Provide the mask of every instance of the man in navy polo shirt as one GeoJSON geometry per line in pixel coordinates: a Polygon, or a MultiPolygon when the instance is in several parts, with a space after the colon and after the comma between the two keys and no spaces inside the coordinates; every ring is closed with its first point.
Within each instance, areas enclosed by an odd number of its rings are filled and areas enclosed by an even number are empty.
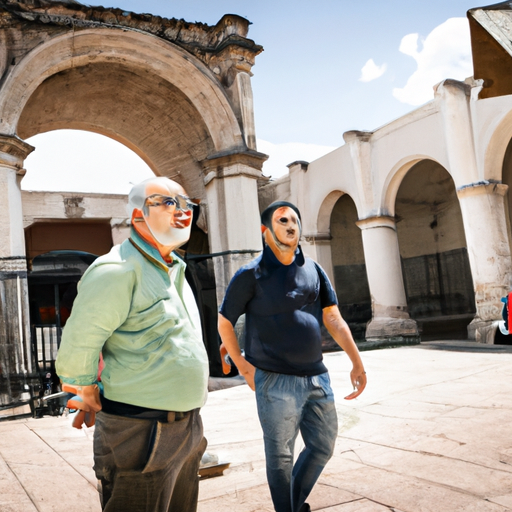
{"type": "Polygon", "coordinates": [[[321,322],[349,357],[353,366],[350,376],[355,391],[345,398],[352,399],[360,395],[366,386],[366,373],[349,328],[339,312],[336,295],[326,275],[319,265],[309,258],[305,258],[299,245],[301,230],[301,218],[299,210],[291,203],[280,201],[272,204],[262,213],[261,220],[265,246],[262,254],[235,274],[228,287],[219,315],[219,332],[230,357],[251,388],[255,391],[259,417],[264,435],[267,477],[276,512],[303,512],[311,510],[306,500],[324,467],[332,455],[338,430],[336,410],[328,372],[322,360],[321,339],[321,322]],[[233,327],[241,314],[245,314],[245,355],[241,352],[233,327]],[[294,466],[293,455],[295,441],[300,430],[305,446],[294,466]]]}

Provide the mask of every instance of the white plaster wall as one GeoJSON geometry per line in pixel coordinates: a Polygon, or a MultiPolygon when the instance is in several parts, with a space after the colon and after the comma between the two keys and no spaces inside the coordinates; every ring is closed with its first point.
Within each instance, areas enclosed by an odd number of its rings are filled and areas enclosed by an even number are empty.
{"type": "MultiPolygon", "coordinates": [[[[302,171],[293,172],[286,178],[290,183],[290,191],[279,185],[280,181],[275,184],[275,199],[287,199],[298,204],[304,217],[304,231],[307,235],[323,232],[318,223],[320,217],[330,216],[330,211],[322,212],[324,202],[331,192],[337,191],[348,194],[354,199],[360,219],[380,215],[394,215],[396,193],[404,176],[411,167],[420,160],[429,159],[439,163],[451,174],[457,188],[474,182],[474,177],[465,169],[451,170],[443,120],[438,103],[433,101],[420,108],[374,131],[369,138],[371,160],[370,165],[371,176],[365,187],[358,185],[362,178],[357,170],[350,144],[345,144],[328,154],[310,163],[306,172],[302,171]]],[[[506,148],[512,136],[512,95],[470,102],[471,121],[474,126],[476,158],[480,180],[501,180],[501,168],[506,148]]]]}
{"type": "Polygon", "coordinates": [[[506,149],[512,137],[512,95],[483,99],[472,103],[472,117],[476,135],[475,139],[477,163],[480,171],[482,180],[502,180],[501,176],[503,161],[506,149]]]}
{"type": "Polygon", "coordinates": [[[129,219],[126,210],[127,196],[114,194],[92,194],[79,193],[22,191],[23,227],[25,228],[38,221],[73,219],[110,219],[112,225],[122,225],[129,219]]]}

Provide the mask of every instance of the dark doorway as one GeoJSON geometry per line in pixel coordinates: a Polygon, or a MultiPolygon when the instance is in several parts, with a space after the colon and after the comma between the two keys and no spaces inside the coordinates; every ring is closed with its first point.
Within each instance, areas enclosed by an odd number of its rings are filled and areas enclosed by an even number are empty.
{"type": "Polygon", "coordinates": [[[410,316],[417,321],[422,340],[428,340],[444,338],[459,339],[467,338],[467,326],[474,316],[476,310],[475,306],[473,286],[460,207],[452,178],[442,166],[430,160],[424,160],[412,167],[405,177],[399,189],[396,200],[396,211],[397,229],[405,288],[410,316]]]}
{"type": "Polygon", "coordinates": [[[330,224],[332,260],[334,273],[335,287],[342,315],[349,325],[355,339],[364,341],[367,322],[372,319],[371,297],[368,284],[361,231],[356,224],[358,217],[355,205],[351,197],[345,194],[336,203],[332,211],[330,224]]]}

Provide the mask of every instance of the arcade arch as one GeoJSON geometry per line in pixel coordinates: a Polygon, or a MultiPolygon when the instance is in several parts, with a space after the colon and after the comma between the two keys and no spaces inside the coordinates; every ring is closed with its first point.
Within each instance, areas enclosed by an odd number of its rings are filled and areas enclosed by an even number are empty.
{"type": "Polygon", "coordinates": [[[402,180],[396,196],[395,215],[400,254],[409,314],[418,323],[423,341],[432,336],[446,335],[463,338],[467,337],[467,326],[475,315],[474,292],[461,211],[453,180],[447,171],[439,163],[426,159],[413,165],[402,180]]]}
{"type": "MultiPolygon", "coordinates": [[[[23,388],[25,375],[32,373],[27,290],[27,269],[20,184],[25,159],[34,148],[22,139],[41,133],[61,128],[81,129],[107,136],[122,143],[137,153],[157,175],[168,176],[181,183],[192,197],[200,199],[203,211],[207,211],[208,250],[215,256],[208,270],[215,273],[218,295],[222,295],[233,272],[261,249],[258,218],[257,182],[266,156],[256,152],[250,70],[262,48],[246,38],[249,21],[228,14],[214,27],[117,11],[113,16],[109,9],[99,8],[92,10],[80,4],[71,8],[62,2],[43,7],[29,2],[19,2],[15,11],[2,10],[0,69],[3,78],[0,89],[0,200],[4,207],[5,221],[0,229],[0,294],[6,299],[0,310],[0,347],[8,358],[8,374],[16,374],[9,399],[16,399],[23,388]],[[224,199],[237,196],[244,206],[224,199]]],[[[205,247],[204,237],[196,247],[205,247]]]]}
{"type": "Polygon", "coordinates": [[[342,315],[349,325],[355,338],[361,340],[365,338],[366,324],[372,317],[372,311],[370,291],[368,285],[364,252],[361,231],[357,225],[358,215],[354,200],[347,194],[343,194],[335,203],[330,217],[331,252],[335,287],[342,315]]]}

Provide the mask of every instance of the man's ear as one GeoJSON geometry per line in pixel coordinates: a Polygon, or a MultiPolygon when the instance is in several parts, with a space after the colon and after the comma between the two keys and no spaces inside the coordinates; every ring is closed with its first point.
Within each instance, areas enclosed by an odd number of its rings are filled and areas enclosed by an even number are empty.
{"type": "Polygon", "coordinates": [[[264,225],[261,225],[261,232],[263,235],[268,228],[264,225]]]}
{"type": "Polygon", "coordinates": [[[143,222],[144,220],[142,212],[142,210],[140,209],[135,208],[132,213],[131,222],[133,224],[137,222],[143,222]]]}

